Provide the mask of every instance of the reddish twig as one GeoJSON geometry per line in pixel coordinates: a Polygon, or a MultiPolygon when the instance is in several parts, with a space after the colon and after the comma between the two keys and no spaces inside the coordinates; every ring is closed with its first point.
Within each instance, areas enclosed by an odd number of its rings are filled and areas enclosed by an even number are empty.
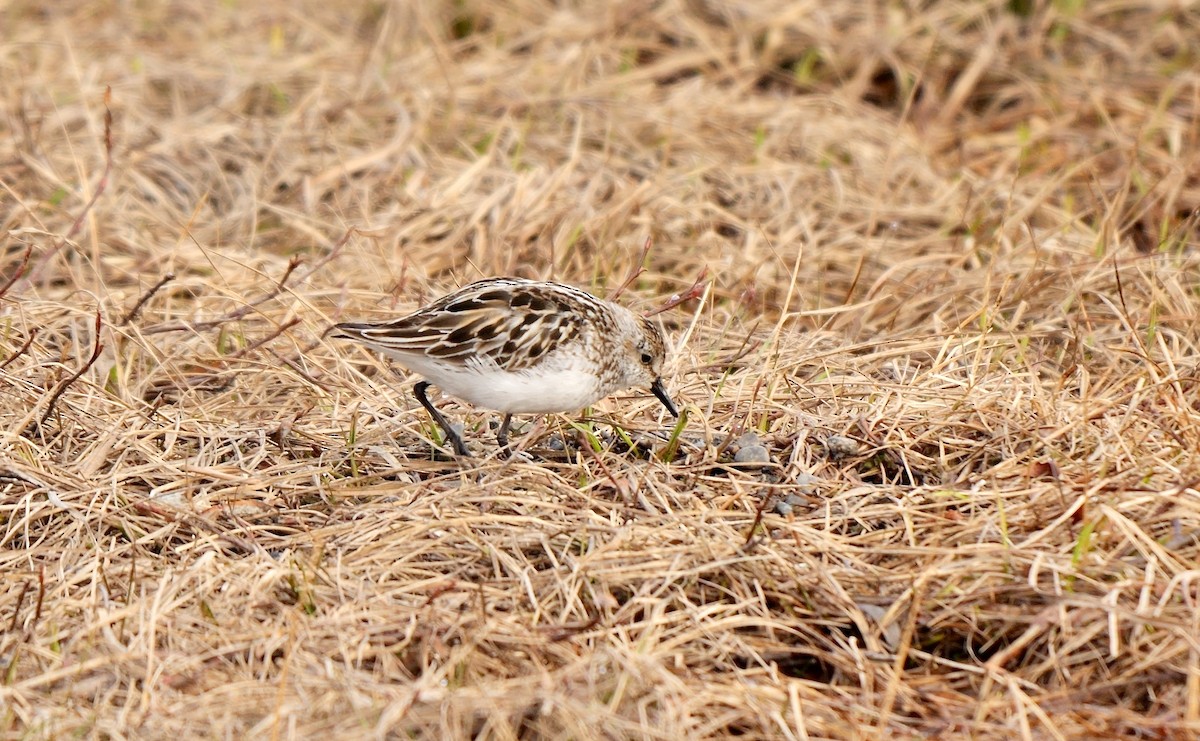
{"type": "Polygon", "coordinates": [[[458,588],[458,582],[452,578],[447,584],[441,585],[431,590],[422,608],[429,607],[439,597],[444,594],[454,591],[458,588]]]}
{"type": "Polygon", "coordinates": [[[105,166],[101,177],[92,196],[76,218],[68,232],[41,258],[31,276],[31,280],[36,280],[52,258],[70,241],[81,228],[86,217],[90,212],[99,198],[105,191],[108,185],[113,163],[112,153],[113,149],[113,140],[112,131],[113,117],[110,106],[111,102],[111,87],[106,87],[104,97],[105,115],[104,120],[105,166]]]}
{"type": "Polygon", "coordinates": [[[151,515],[170,522],[176,522],[179,518],[179,514],[155,502],[148,500],[138,500],[131,502],[130,506],[133,510],[142,514],[151,515]]]}
{"type": "Polygon", "coordinates": [[[752,339],[761,321],[756,323],[745,336],[738,350],[732,355],[727,358],[718,360],[705,366],[700,366],[700,369],[725,371],[755,350],[757,350],[763,344],[763,340],[752,339]]]}
{"type": "Polygon", "coordinates": [[[104,346],[101,341],[102,316],[97,308],[94,328],[95,334],[94,347],[91,355],[82,367],[58,385],[50,397],[47,407],[39,421],[39,425],[45,424],[48,417],[52,414],[58,400],[65,391],[71,385],[90,369],[99,357],[104,346]]]}
{"type": "Polygon", "coordinates": [[[33,625],[35,625],[39,622],[41,617],[45,593],[45,566],[39,566],[38,578],[39,586],[33,625]]]}
{"type": "Polygon", "coordinates": [[[31,331],[29,336],[23,345],[11,356],[0,365],[0,370],[4,370],[11,363],[26,352],[27,352],[36,336],[38,332],[37,327],[31,331]]]}
{"type": "Polygon", "coordinates": [[[303,320],[299,317],[295,317],[280,325],[276,330],[253,343],[227,356],[227,360],[239,358],[257,349],[267,343],[274,340],[290,328],[299,324],[303,320]]]}
{"type": "MultiPolygon", "coordinates": [[[[620,483],[609,468],[605,463],[601,455],[593,449],[587,440],[583,439],[580,448],[598,464],[605,476],[613,486],[624,502],[628,503],[632,501],[631,495],[627,488],[620,483]]],[[[580,437],[584,437],[583,432],[578,432],[580,437]]]]}
{"type": "Polygon", "coordinates": [[[609,295],[608,300],[612,301],[618,298],[644,271],[644,264],[653,244],[653,237],[647,237],[643,245],[641,253],[637,261],[624,281],[609,295]]]}
{"type": "Polygon", "coordinates": [[[272,350],[267,350],[279,361],[291,369],[306,381],[323,390],[330,391],[330,385],[318,380],[300,366],[296,360],[284,356],[272,350]]]}
{"type": "MultiPolygon", "coordinates": [[[[142,330],[144,334],[156,334],[175,331],[198,330],[210,329],[234,321],[242,319],[257,307],[277,297],[285,290],[287,281],[291,278],[302,261],[299,257],[293,257],[275,287],[258,298],[216,319],[195,323],[178,322],[150,327],[142,330]]],[[[300,273],[297,282],[302,282],[336,257],[352,235],[360,232],[357,228],[350,228],[325,256],[300,273]]]]}
{"type": "Polygon", "coordinates": [[[12,286],[24,273],[26,269],[32,253],[33,247],[28,245],[19,265],[3,286],[0,286],[0,297],[3,297],[12,286]]]}
{"type": "Polygon", "coordinates": [[[648,317],[653,316],[666,311],[687,301],[699,298],[703,296],[707,284],[705,280],[707,275],[707,268],[703,268],[692,285],[688,290],[681,294],[673,294],[669,300],[658,308],[646,313],[644,316],[648,317]]]}
{"type": "Polygon", "coordinates": [[[167,273],[139,299],[120,321],[119,325],[123,326],[128,324],[137,317],[144,305],[160,290],[169,282],[175,278],[174,273],[167,273]]]}
{"type": "Polygon", "coordinates": [[[281,291],[285,286],[289,278],[294,271],[303,261],[299,255],[294,255],[289,259],[289,263],[283,275],[278,282],[278,287],[281,291]]]}
{"type": "Polygon", "coordinates": [[[770,502],[771,498],[769,492],[763,492],[762,496],[762,500],[756,508],[755,517],[747,533],[746,538],[741,548],[744,551],[752,547],[754,541],[754,537],[760,525],[762,524],[767,504],[770,502]]]}
{"type": "Polygon", "coordinates": [[[13,615],[10,623],[9,632],[11,633],[15,632],[20,614],[29,586],[29,581],[23,581],[21,590],[13,610],[13,615]]]}
{"type": "Polygon", "coordinates": [[[547,635],[547,640],[551,642],[558,642],[566,640],[592,629],[601,622],[601,616],[598,614],[585,621],[553,626],[540,627],[547,635]]]}

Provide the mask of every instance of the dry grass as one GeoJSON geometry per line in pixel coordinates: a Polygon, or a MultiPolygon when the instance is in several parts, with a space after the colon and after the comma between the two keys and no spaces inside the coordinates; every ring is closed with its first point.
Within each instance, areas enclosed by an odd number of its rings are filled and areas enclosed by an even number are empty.
{"type": "Polygon", "coordinates": [[[250,3],[8,3],[0,11],[0,221],[6,289],[0,303],[0,737],[326,737],[781,738],[1181,738],[1200,733],[1200,346],[1200,74],[1200,11],[1188,3],[973,2],[917,4],[664,2],[250,3]],[[331,321],[397,312],[480,275],[548,276],[606,292],[630,272],[648,235],[656,245],[623,302],[651,309],[709,269],[708,294],[663,315],[677,344],[670,385],[691,414],[673,458],[658,403],[640,394],[606,400],[587,415],[523,420],[516,436],[535,462],[498,459],[485,415],[448,403],[480,457],[460,465],[430,455],[431,426],[402,377],[377,358],[322,338],[331,321]],[[764,471],[733,464],[729,439],[754,429],[773,457],[764,471]],[[111,85],[111,172],[106,176],[104,88],[111,85]]]}

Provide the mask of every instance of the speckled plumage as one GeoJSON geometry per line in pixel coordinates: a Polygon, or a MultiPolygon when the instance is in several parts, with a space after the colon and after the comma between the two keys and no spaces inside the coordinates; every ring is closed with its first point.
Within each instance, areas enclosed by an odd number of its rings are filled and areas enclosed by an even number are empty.
{"type": "Polygon", "coordinates": [[[413,392],[447,434],[460,456],[468,454],[459,437],[423,393],[431,381],[450,395],[505,415],[498,437],[506,448],[508,427],[513,413],[546,413],[578,410],[614,392],[634,386],[649,387],[672,414],[678,414],[659,378],[666,353],[665,342],[657,325],[617,304],[596,298],[579,289],[556,283],[510,278],[491,278],[472,283],[408,315],[383,323],[344,323],[336,326],[337,334],[395,358],[402,365],[427,379],[417,384],[413,392]]]}

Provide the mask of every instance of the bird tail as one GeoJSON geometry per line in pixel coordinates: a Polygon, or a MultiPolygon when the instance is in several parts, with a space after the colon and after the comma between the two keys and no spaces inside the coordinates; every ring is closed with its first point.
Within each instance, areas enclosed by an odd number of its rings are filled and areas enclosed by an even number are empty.
{"type": "Polygon", "coordinates": [[[377,326],[377,324],[348,322],[334,325],[330,333],[331,337],[359,340],[366,340],[365,332],[377,326]]]}

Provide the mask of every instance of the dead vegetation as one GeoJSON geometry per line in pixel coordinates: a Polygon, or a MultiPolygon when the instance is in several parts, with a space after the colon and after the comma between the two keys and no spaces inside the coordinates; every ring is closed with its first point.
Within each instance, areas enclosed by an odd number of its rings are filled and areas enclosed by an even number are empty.
{"type": "Polygon", "coordinates": [[[309,737],[664,738],[1184,738],[1200,733],[1200,406],[1200,176],[1200,14],[1190,4],[1031,1],[881,4],[669,0],[661,3],[394,3],[44,4],[8,2],[0,54],[0,416],[0,737],[309,737]],[[677,344],[670,385],[690,414],[678,438],[652,397],[610,398],[584,415],[522,420],[515,439],[535,460],[498,459],[483,414],[457,407],[478,458],[459,464],[430,454],[436,432],[387,363],[323,337],[334,320],[383,316],[485,274],[557,278],[606,294],[635,268],[647,237],[655,243],[621,301],[650,311],[709,271],[705,295],[661,314],[677,344]],[[733,462],[749,431],[769,453],[769,465],[733,462]]]}

